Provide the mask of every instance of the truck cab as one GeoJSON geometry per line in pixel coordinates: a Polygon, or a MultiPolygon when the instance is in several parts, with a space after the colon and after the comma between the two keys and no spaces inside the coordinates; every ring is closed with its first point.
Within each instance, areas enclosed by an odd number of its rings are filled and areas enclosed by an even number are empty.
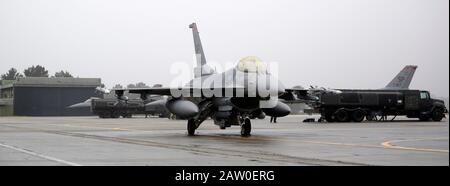
{"type": "Polygon", "coordinates": [[[429,92],[427,91],[420,91],[420,102],[419,100],[420,106],[420,110],[423,111],[430,111],[432,109],[433,105],[433,100],[432,100],[429,92]]]}
{"type": "Polygon", "coordinates": [[[427,121],[431,119],[435,121],[441,121],[444,116],[445,118],[445,113],[447,113],[448,112],[446,108],[443,100],[435,99],[431,98],[430,93],[427,91],[420,91],[420,99],[419,103],[420,107],[419,119],[423,121],[427,121]]]}

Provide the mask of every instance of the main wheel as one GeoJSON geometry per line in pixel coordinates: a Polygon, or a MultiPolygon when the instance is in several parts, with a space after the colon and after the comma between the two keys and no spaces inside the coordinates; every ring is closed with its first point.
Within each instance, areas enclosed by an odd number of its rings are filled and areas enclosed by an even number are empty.
{"type": "Polygon", "coordinates": [[[443,117],[443,110],[439,108],[437,108],[433,110],[432,115],[432,120],[435,121],[441,121],[443,117]]]}
{"type": "Polygon", "coordinates": [[[339,109],[341,110],[337,110],[334,114],[336,121],[341,122],[347,122],[349,119],[349,115],[347,111],[343,109],[339,109]]]}
{"type": "Polygon", "coordinates": [[[356,122],[360,122],[364,120],[364,114],[363,110],[359,109],[354,111],[353,111],[351,115],[352,117],[351,116],[352,121],[356,122]]]}
{"type": "Polygon", "coordinates": [[[189,119],[187,124],[187,128],[188,134],[189,136],[193,136],[195,135],[195,131],[197,127],[195,124],[195,120],[193,119],[189,119]]]}
{"type": "Polygon", "coordinates": [[[251,130],[251,120],[248,118],[247,117],[244,121],[244,122],[241,126],[241,136],[246,137],[246,136],[250,136],[251,130]]]}

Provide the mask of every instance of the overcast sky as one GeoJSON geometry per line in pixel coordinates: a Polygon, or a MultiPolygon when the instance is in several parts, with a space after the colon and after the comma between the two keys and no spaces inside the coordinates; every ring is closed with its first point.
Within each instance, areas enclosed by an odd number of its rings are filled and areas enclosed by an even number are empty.
{"type": "Polygon", "coordinates": [[[436,95],[448,97],[449,93],[449,0],[312,0],[240,1],[226,0],[221,1],[203,0],[156,1],[140,0],[74,0],[70,1],[58,0],[0,0],[0,74],[5,72],[13,66],[21,71],[27,67],[39,64],[45,66],[52,74],[59,70],[67,70],[78,77],[100,77],[105,84],[110,87],[117,83],[125,84],[143,81],[148,84],[162,83],[167,85],[173,78],[169,73],[172,62],[192,62],[194,52],[192,34],[188,26],[191,22],[197,22],[207,60],[219,63],[236,62],[242,57],[250,55],[259,56],[262,60],[270,62],[279,62],[280,79],[286,86],[301,85],[305,86],[314,85],[337,88],[382,88],[407,64],[419,65],[410,88],[431,90],[436,95]]]}

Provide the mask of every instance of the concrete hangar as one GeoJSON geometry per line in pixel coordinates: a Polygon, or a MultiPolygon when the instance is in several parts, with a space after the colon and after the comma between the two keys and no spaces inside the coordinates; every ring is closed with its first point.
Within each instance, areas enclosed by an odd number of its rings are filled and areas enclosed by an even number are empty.
{"type": "Polygon", "coordinates": [[[95,88],[101,85],[101,78],[78,78],[56,77],[46,78],[48,77],[25,77],[12,81],[2,80],[0,84],[0,116],[16,115],[17,116],[75,116],[92,115],[89,108],[81,109],[66,109],[67,106],[87,100],[91,97],[103,97],[95,91],[95,88]]]}

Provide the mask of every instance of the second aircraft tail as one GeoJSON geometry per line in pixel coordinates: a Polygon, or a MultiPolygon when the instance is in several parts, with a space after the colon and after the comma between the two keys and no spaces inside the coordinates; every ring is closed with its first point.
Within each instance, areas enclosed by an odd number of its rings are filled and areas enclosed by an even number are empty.
{"type": "Polygon", "coordinates": [[[398,73],[396,77],[395,76],[388,85],[386,85],[385,89],[408,89],[413,77],[415,72],[417,68],[417,66],[413,65],[407,65],[398,73]]]}

